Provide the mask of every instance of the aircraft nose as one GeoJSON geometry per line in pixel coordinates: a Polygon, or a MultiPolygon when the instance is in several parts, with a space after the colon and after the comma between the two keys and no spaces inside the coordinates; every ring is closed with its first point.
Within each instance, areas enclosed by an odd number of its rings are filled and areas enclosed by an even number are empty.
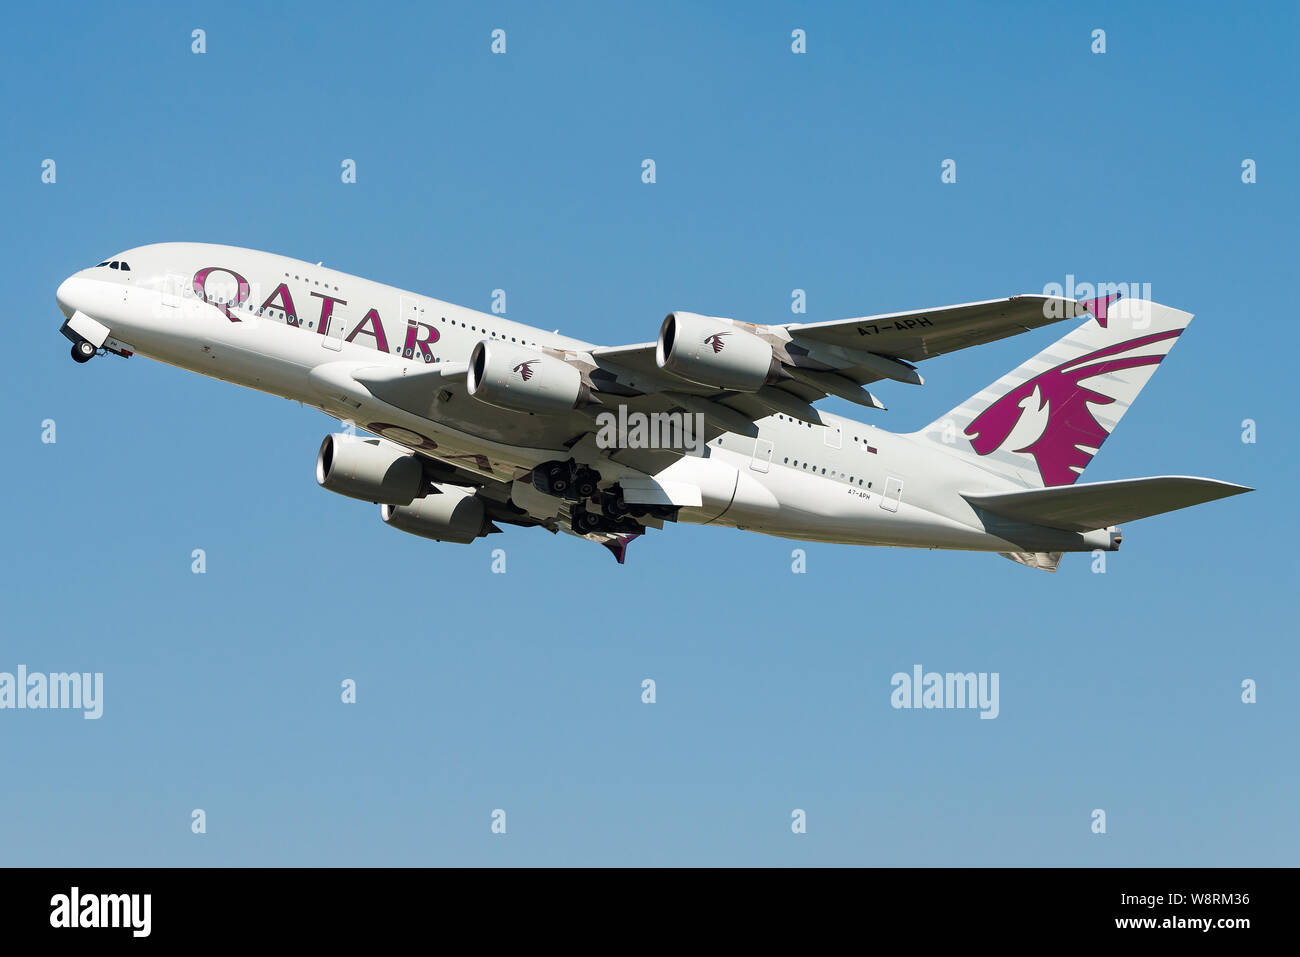
{"type": "Polygon", "coordinates": [[[71,318],[74,311],[91,312],[87,305],[91,298],[87,295],[93,289],[94,283],[81,273],[76,273],[64,280],[56,291],[56,300],[60,310],[66,318],[71,318]]]}
{"type": "Polygon", "coordinates": [[[66,318],[70,318],[75,309],[71,303],[77,278],[73,276],[64,280],[56,291],[56,300],[60,310],[66,318]]]}

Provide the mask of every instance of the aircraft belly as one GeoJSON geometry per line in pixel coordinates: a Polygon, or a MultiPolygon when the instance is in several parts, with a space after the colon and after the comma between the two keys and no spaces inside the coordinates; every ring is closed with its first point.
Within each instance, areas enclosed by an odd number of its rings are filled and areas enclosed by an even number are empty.
{"type": "Polygon", "coordinates": [[[786,468],[773,468],[770,472],[751,479],[770,498],[772,505],[759,508],[731,508],[718,520],[723,524],[788,538],[832,543],[909,546],[988,550],[1008,549],[1011,543],[958,520],[939,515],[908,502],[905,496],[894,511],[882,509],[879,492],[786,468]]]}

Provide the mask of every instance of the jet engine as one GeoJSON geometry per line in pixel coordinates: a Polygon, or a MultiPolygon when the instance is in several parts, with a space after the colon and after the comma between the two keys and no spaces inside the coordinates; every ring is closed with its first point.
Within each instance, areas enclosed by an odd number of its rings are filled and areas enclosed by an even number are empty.
{"type": "Polygon", "coordinates": [[[381,519],[390,526],[411,534],[439,541],[466,544],[489,533],[493,528],[487,518],[483,501],[471,490],[456,486],[434,484],[436,492],[415,500],[408,505],[381,505],[381,519]]]}
{"type": "Polygon", "coordinates": [[[340,433],[327,435],[321,444],[316,467],[317,482],[325,489],[346,496],[366,501],[395,505],[408,505],[421,492],[424,482],[423,466],[415,455],[380,439],[340,433]]]}
{"type": "Polygon", "coordinates": [[[590,389],[583,381],[579,370],[562,359],[513,344],[491,340],[482,340],[475,346],[471,356],[467,378],[468,391],[474,397],[490,405],[513,411],[535,413],[559,413],[581,407],[591,401],[590,389]]]}
{"type": "Polygon", "coordinates": [[[694,383],[731,391],[754,392],[767,383],[778,381],[781,365],[769,343],[740,325],[716,318],[678,311],[669,314],[662,324],[656,347],[656,362],[661,369],[694,383]]]}

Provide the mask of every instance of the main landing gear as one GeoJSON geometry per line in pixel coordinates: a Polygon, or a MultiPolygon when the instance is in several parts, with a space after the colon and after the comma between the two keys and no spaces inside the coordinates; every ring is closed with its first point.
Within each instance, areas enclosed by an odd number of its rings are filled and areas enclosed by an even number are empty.
{"type": "Polygon", "coordinates": [[[600,479],[599,473],[585,466],[579,466],[571,459],[566,462],[551,461],[538,466],[533,470],[533,484],[536,489],[546,494],[558,496],[570,501],[584,501],[595,495],[600,479]]]}
{"type": "Polygon", "coordinates": [[[581,534],[598,532],[632,534],[644,533],[644,526],[637,520],[646,517],[668,521],[677,520],[677,507],[669,505],[632,504],[625,501],[620,487],[616,485],[604,491],[599,491],[600,474],[587,466],[578,465],[574,459],[564,461],[553,460],[537,466],[532,471],[532,482],[537,491],[562,498],[574,504],[570,511],[572,527],[581,534]]]}
{"type": "Polygon", "coordinates": [[[79,340],[72,345],[71,351],[71,355],[74,360],[79,363],[84,363],[88,361],[96,355],[98,350],[93,344],[85,340],[79,340]]]}
{"type": "Polygon", "coordinates": [[[604,516],[615,522],[630,519],[638,519],[648,517],[661,520],[676,520],[678,508],[674,506],[666,505],[632,504],[625,501],[622,489],[616,485],[601,494],[601,510],[604,516]]]}
{"type": "Polygon", "coordinates": [[[590,511],[583,505],[571,511],[571,524],[575,531],[584,534],[596,532],[633,534],[642,534],[646,529],[632,518],[612,518],[596,512],[590,511]]]}

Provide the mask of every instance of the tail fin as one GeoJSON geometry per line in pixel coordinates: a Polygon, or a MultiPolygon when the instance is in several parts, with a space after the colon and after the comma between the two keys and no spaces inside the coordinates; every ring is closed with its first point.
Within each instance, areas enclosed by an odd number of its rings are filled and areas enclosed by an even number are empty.
{"type": "Polygon", "coordinates": [[[1193,315],[1145,300],[1123,299],[1106,308],[1099,302],[1094,317],[918,433],[987,469],[1029,488],[1069,485],[1076,481],[1191,320],[1193,315]]]}

